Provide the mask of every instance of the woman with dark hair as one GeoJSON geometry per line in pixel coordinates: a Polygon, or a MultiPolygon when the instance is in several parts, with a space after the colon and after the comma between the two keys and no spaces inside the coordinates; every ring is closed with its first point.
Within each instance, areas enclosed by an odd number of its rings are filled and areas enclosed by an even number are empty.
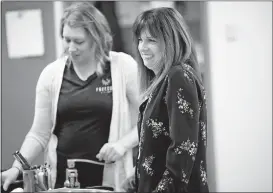
{"type": "Polygon", "coordinates": [[[138,123],[139,135],[139,151],[136,165],[135,182],[135,187],[129,186],[132,182],[132,178],[128,178],[124,183],[124,189],[132,189],[137,192],[208,192],[207,176],[206,172],[207,116],[205,90],[202,83],[193,42],[183,18],[178,11],[172,8],[161,7],[145,11],[139,15],[134,23],[133,28],[139,67],[139,81],[142,103],[139,109],[140,111],[138,123]]]}

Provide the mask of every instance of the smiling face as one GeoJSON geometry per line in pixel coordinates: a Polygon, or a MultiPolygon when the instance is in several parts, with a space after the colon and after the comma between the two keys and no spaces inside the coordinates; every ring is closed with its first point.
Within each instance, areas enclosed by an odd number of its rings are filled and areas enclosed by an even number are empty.
{"type": "Polygon", "coordinates": [[[143,30],[140,34],[140,36],[138,40],[138,50],[145,66],[153,71],[154,71],[155,74],[159,71],[161,63],[162,55],[162,47],[159,40],[151,36],[149,32],[147,30],[143,30]]]}
{"type": "Polygon", "coordinates": [[[63,41],[64,49],[68,51],[67,52],[73,63],[80,64],[84,64],[89,63],[89,62],[95,54],[91,54],[94,52],[94,44],[92,44],[91,39],[88,35],[85,29],[81,27],[70,27],[69,25],[65,24],[63,28],[63,41]]]}

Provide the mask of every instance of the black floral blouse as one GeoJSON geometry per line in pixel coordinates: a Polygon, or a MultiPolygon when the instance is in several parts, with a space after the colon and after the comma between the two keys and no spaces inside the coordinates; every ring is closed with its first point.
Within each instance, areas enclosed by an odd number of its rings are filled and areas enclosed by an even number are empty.
{"type": "Polygon", "coordinates": [[[208,192],[206,165],[207,123],[206,100],[204,88],[200,80],[193,69],[188,64],[172,67],[169,73],[154,92],[141,104],[138,123],[139,135],[140,138],[138,156],[136,164],[136,192],[208,192]]]}

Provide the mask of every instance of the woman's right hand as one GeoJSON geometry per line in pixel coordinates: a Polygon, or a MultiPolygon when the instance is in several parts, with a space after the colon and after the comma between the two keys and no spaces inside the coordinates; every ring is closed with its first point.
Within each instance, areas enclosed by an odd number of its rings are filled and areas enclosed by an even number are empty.
{"type": "Polygon", "coordinates": [[[19,169],[18,169],[14,167],[11,168],[3,172],[1,172],[1,183],[3,186],[3,188],[6,192],[11,183],[15,182],[20,172],[19,169]]]}
{"type": "Polygon", "coordinates": [[[135,192],[136,187],[135,180],[135,172],[133,169],[133,173],[130,174],[129,177],[128,177],[122,182],[121,187],[123,190],[123,191],[128,192],[135,192]]]}

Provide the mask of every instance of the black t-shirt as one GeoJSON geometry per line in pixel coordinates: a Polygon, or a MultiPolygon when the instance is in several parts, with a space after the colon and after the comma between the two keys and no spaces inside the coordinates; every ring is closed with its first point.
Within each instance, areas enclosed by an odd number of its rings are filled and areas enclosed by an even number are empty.
{"type": "MultiPolygon", "coordinates": [[[[100,78],[94,72],[88,79],[84,81],[79,78],[73,68],[73,64],[70,65],[65,67],[58,104],[56,126],[54,132],[58,138],[57,153],[57,181],[63,184],[65,175],[66,159],[71,158],[78,158],[96,160],[96,156],[103,145],[108,142],[112,110],[112,86],[111,73],[110,71],[100,78]]],[[[101,168],[98,174],[96,174],[98,179],[102,174],[102,166],[95,166],[101,168]]],[[[91,178],[90,170],[88,173],[88,168],[85,168],[87,177],[91,178]]],[[[91,164],[87,164],[93,171],[94,176],[94,168],[91,164]]],[[[79,177],[84,176],[79,170],[79,177]]],[[[77,163],[76,167],[80,165],[77,163]]]]}

